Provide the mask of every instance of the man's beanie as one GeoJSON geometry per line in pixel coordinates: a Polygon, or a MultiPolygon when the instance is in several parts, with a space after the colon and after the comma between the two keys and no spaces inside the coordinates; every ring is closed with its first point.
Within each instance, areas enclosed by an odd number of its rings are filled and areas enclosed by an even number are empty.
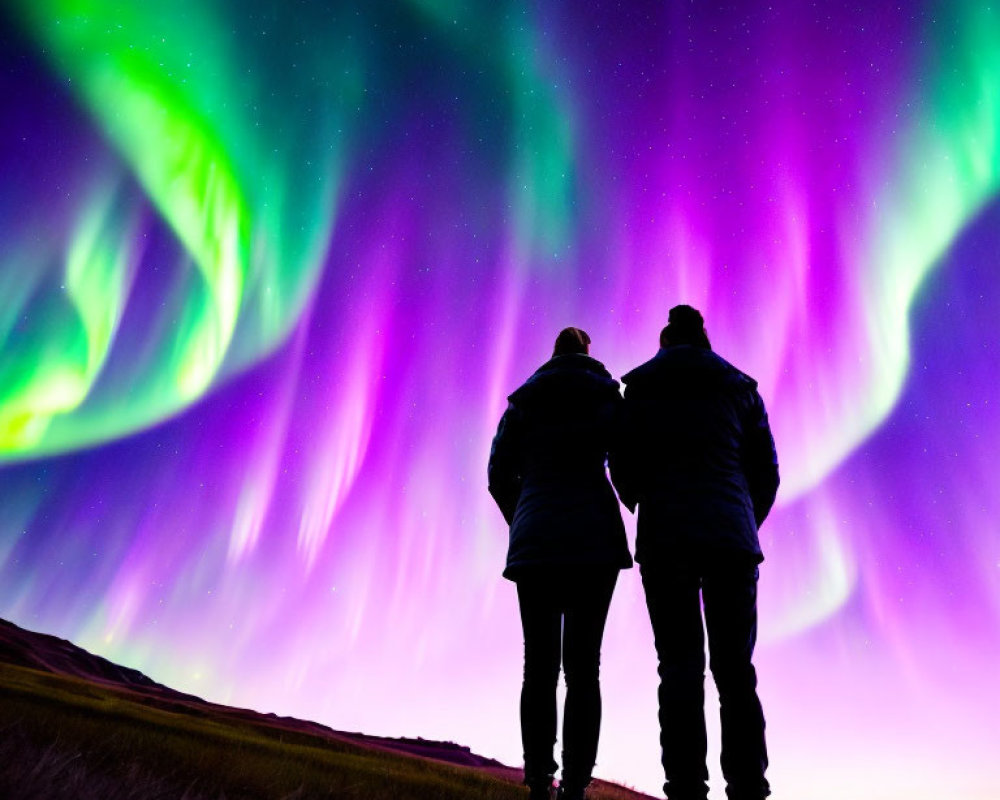
{"type": "Polygon", "coordinates": [[[688,305],[677,305],[670,310],[666,332],[671,341],[690,341],[704,332],[704,319],[699,311],[688,305]]]}

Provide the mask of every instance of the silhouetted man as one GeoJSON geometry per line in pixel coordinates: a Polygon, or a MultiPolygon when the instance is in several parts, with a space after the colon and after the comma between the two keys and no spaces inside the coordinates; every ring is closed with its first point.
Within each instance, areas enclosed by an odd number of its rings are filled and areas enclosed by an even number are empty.
{"type": "Polygon", "coordinates": [[[751,661],[757,633],[756,594],[759,564],[763,559],[757,533],[773,503],[779,482],[776,453],[764,406],[755,381],[712,352],[700,312],[685,304],[672,308],[655,357],[625,375],[625,426],[622,456],[611,473],[624,503],[639,512],[636,549],[659,661],[659,713],[665,793],[670,800],[703,800],[708,796],[704,705],[705,651],[701,607],[703,600],[711,667],[720,697],[722,732],[721,764],[730,800],[760,800],[769,794],[763,712],[756,691],[756,673],[751,661]]]}

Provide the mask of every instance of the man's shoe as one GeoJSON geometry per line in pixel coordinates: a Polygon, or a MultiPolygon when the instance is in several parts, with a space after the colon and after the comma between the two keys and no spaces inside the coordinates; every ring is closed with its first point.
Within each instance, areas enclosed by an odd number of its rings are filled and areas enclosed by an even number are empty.
{"type": "Polygon", "coordinates": [[[708,796],[708,788],[706,784],[700,783],[689,789],[682,789],[676,782],[672,787],[670,783],[665,783],[663,787],[664,794],[667,800],[707,800],[708,796]]]}

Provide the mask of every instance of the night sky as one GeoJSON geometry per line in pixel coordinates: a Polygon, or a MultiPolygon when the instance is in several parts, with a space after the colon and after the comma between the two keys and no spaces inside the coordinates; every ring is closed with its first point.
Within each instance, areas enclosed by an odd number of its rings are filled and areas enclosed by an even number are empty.
{"type": "MultiPolygon", "coordinates": [[[[653,354],[670,306],[688,302],[703,311],[715,350],[760,381],[783,471],[777,507],[762,529],[759,667],[776,800],[993,800],[1000,795],[1000,506],[995,455],[1000,447],[1000,8],[983,2],[873,3],[540,2],[413,0],[388,3],[6,0],[0,6],[0,617],[61,636],[172,686],[217,701],[318,720],[339,729],[453,740],[512,764],[521,763],[517,711],[522,652],[514,586],[502,578],[507,529],[484,485],[489,444],[509,393],[549,356],[558,329],[575,324],[592,335],[592,354],[618,376],[653,354]]],[[[624,573],[611,608],[603,658],[604,724],[596,774],[654,792],[660,787],[654,651],[637,571],[624,573]]]]}

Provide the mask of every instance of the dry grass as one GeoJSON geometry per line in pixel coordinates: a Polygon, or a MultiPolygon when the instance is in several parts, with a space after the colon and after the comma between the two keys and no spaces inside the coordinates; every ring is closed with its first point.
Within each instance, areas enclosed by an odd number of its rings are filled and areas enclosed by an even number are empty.
{"type": "MultiPolygon", "coordinates": [[[[465,800],[525,800],[528,792],[516,782],[480,769],[452,765],[377,748],[337,737],[284,729],[279,726],[213,713],[211,708],[170,707],[124,690],[7,664],[0,664],[0,796],[9,800],[257,800],[308,800],[331,797],[340,800],[465,800]]],[[[615,786],[590,791],[594,800],[623,800],[637,796],[615,786]]]]}

